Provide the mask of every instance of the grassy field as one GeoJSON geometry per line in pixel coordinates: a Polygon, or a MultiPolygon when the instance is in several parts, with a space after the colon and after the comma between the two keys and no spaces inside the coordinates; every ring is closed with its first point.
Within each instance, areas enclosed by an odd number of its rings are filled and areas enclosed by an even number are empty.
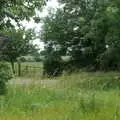
{"type": "Polygon", "coordinates": [[[76,74],[68,75],[64,75],[60,77],[55,79],[58,83],[57,85],[50,87],[45,87],[42,85],[38,84],[18,85],[12,84],[8,84],[8,94],[5,95],[0,97],[0,120],[55,120],[120,120],[120,89],[119,91],[120,83],[120,73],[118,72],[114,72],[104,73],[100,72],[92,73],[81,72],[76,74]]]}

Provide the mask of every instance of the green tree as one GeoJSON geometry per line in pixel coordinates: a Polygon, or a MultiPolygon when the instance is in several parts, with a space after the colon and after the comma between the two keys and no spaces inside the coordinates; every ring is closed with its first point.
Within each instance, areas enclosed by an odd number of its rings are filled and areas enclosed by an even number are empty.
{"type": "MultiPolygon", "coordinates": [[[[88,54],[93,54],[93,52],[91,52],[91,43],[92,43],[90,39],[85,38],[85,35],[89,32],[91,21],[95,13],[96,7],[97,2],[93,0],[90,2],[82,1],[84,0],[77,1],[73,0],[75,1],[63,1],[66,3],[65,5],[62,9],[58,9],[56,13],[51,14],[44,19],[44,24],[42,34],[42,39],[46,44],[52,41],[54,43],[54,47],[59,48],[58,52],[62,54],[60,55],[66,55],[68,52],[72,57],[72,58],[75,62],[73,63],[79,63],[83,65],[83,62],[85,62],[85,57],[86,58],[90,56],[90,57],[94,55],[90,55],[88,54]],[[84,49],[85,51],[82,50],[84,49]],[[88,49],[89,47],[90,49],[88,49]]],[[[89,60],[90,61],[86,61],[87,62],[91,61],[89,60]]]]}
{"type": "Polygon", "coordinates": [[[11,63],[12,67],[13,73],[15,73],[14,64],[14,62],[16,62],[18,57],[20,57],[34,52],[38,50],[36,49],[35,45],[32,44],[33,39],[35,39],[35,35],[33,30],[29,29],[30,30],[25,30],[24,28],[22,29],[17,29],[19,30],[13,29],[7,30],[6,33],[10,38],[11,39],[6,46],[7,47],[5,47],[1,50],[2,52],[3,57],[8,61],[11,63]]]}
{"type": "Polygon", "coordinates": [[[43,61],[43,65],[44,65],[43,69],[43,73],[44,75],[49,77],[61,75],[61,74],[63,70],[63,66],[61,58],[59,52],[55,51],[52,46],[50,43],[49,46],[48,45],[45,51],[45,55],[44,53],[45,57],[43,61]]]}
{"type": "Polygon", "coordinates": [[[41,10],[44,4],[45,5],[47,1],[48,0],[0,0],[0,29],[11,27],[13,26],[12,21],[16,22],[19,26],[20,21],[25,20],[30,20],[30,18],[32,18],[37,22],[39,19],[38,15],[37,17],[35,11],[37,10],[41,10]]]}
{"type": "MultiPolygon", "coordinates": [[[[45,42],[46,46],[49,42],[53,43],[53,48],[59,48],[58,52],[65,54],[70,53],[68,54],[72,56],[72,59],[76,65],[78,67],[90,65],[95,65],[96,67],[99,58],[102,58],[99,56],[103,56],[104,52],[106,56],[109,50],[105,47],[108,46],[110,50],[111,49],[115,48],[119,49],[120,48],[120,44],[119,40],[120,36],[119,37],[120,29],[119,31],[120,23],[119,24],[120,16],[120,10],[119,6],[120,4],[119,0],[111,1],[113,0],[100,0],[102,1],[96,0],[71,0],[73,1],[65,0],[58,0],[65,6],[61,9],[58,9],[56,13],[50,13],[44,20],[44,24],[42,34],[42,40],[45,42]]],[[[114,54],[114,52],[110,52],[113,53],[110,55],[114,54]]],[[[105,58],[109,58],[111,57],[107,57],[105,58]]]]}

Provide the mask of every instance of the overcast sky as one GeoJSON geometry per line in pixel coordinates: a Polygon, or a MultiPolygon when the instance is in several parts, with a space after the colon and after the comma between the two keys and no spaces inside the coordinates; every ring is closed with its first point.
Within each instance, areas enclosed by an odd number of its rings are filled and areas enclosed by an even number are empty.
{"type": "MultiPolygon", "coordinates": [[[[44,8],[42,13],[37,12],[38,16],[42,17],[46,17],[44,16],[48,15],[48,8],[58,8],[59,6],[57,0],[52,0],[48,2],[46,7],[44,8]]],[[[39,24],[35,23],[32,19],[30,22],[24,21],[22,23],[24,27],[25,25],[26,29],[33,28],[35,28],[36,32],[36,33],[40,31],[42,25],[40,22],[39,24]]],[[[38,40],[35,40],[34,43],[38,45],[39,45],[40,49],[43,50],[44,46],[45,45],[41,42],[40,42],[39,38],[38,40]]]]}
{"type": "MultiPolygon", "coordinates": [[[[43,10],[43,12],[39,13],[41,12],[37,11],[38,16],[42,17],[46,17],[44,16],[48,15],[48,8],[55,8],[59,7],[57,0],[50,0],[47,4],[47,5],[43,10]]],[[[33,23],[35,22],[31,20],[30,22],[24,21],[21,23],[25,26],[27,27],[25,28],[36,28],[36,30],[39,30],[39,27],[41,27],[41,24],[39,24],[33,23]]]]}

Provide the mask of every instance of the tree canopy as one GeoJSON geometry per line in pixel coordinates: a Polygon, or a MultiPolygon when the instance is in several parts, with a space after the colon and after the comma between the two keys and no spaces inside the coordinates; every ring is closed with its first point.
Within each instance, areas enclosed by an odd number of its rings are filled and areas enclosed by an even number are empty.
{"type": "Polygon", "coordinates": [[[60,4],[64,4],[63,8],[58,9],[56,13],[50,13],[43,21],[44,23],[42,31],[42,35],[41,38],[45,43],[48,48],[51,42],[53,50],[62,53],[61,55],[68,55],[72,56],[72,59],[78,68],[80,68],[83,66],[87,66],[91,65],[100,69],[101,65],[101,64],[105,64],[106,58],[108,63],[104,69],[110,68],[110,69],[114,68],[110,66],[116,66],[114,67],[118,68],[119,64],[118,62],[120,57],[116,57],[115,57],[110,60],[107,56],[111,55],[111,56],[116,53],[119,56],[117,50],[113,50],[116,49],[120,49],[120,31],[119,29],[120,25],[119,20],[120,22],[120,7],[119,9],[120,1],[118,0],[100,0],[102,1],[96,0],[71,0],[73,1],[65,0],[59,0],[60,4]],[[110,51],[112,52],[107,52],[110,51]]]}
{"type": "Polygon", "coordinates": [[[5,33],[10,37],[11,41],[8,42],[6,46],[1,49],[2,59],[4,59],[8,61],[12,64],[13,72],[14,70],[14,62],[16,62],[18,57],[19,57],[30,54],[36,51],[37,51],[36,46],[32,43],[36,36],[35,35],[34,31],[32,29],[26,30],[24,29],[26,28],[22,28],[17,30],[14,28],[13,29],[9,29],[4,32],[5,33]]]}
{"type": "Polygon", "coordinates": [[[36,14],[36,10],[41,10],[44,4],[45,5],[47,1],[48,0],[0,0],[0,29],[3,29],[5,27],[11,27],[13,26],[13,22],[12,21],[16,22],[19,26],[19,22],[23,20],[30,20],[31,17],[35,19],[33,20],[37,20],[38,15],[37,17],[36,14]]]}
{"type": "Polygon", "coordinates": [[[35,34],[34,30],[27,30],[21,26],[23,25],[19,24],[24,20],[26,20],[28,21],[32,19],[36,22],[38,22],[40,18],[36,15],[36,11],[38,11],[42,10],[43,6],[46,4],[47,0],[0,0],[0,38],[0,54],[2,57],[2,59],[4,59],[8,61],[10,61],[11,64],[14,72],[14,63],[17,59],[19,57],[23,55],[26,55],[34,51],[36,51],[35,47],[32,43],[32,40],[35,39],[35,34]],[[16,27],[16,26],[18,26],[17,30],[16,27]]]}

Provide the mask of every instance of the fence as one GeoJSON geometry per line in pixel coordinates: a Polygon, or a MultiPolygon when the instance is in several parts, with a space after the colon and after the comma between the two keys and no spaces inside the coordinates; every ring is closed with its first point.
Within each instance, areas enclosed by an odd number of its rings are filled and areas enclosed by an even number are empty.
{"type": "Polygon", "coordinates": [[[32,74],[30,75],[37,73],[42,73],[42,66],[38,66],[37,68],[37,66],[24,64],[18,63],[17,67],[15,68],[17,69],[16,72],[18,76],[22,76],[30,74],[28,75],[32,74]]]}

